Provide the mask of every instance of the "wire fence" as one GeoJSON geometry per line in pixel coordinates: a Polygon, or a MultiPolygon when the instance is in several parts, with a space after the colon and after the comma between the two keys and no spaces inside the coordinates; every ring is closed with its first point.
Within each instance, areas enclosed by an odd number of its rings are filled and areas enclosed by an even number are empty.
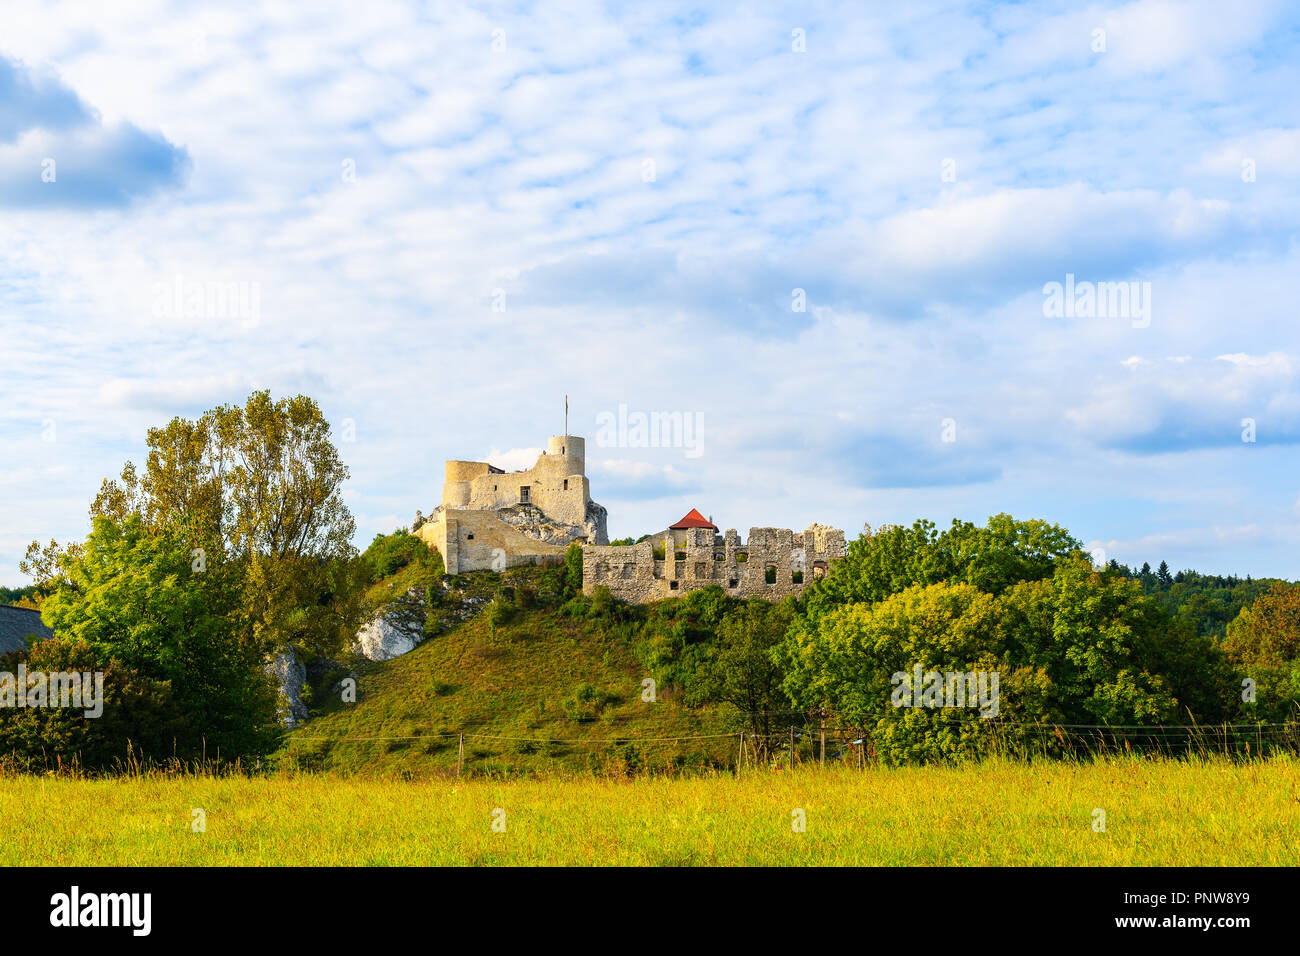
{"type": "MultiPolygon", "coordinates": [[[[768,732],[745,730],[707,734],[677,734],[557,737],[493,734],[471,731],[434,731],[412,734],[380,735],[290,735],[289,743],[323,745],[327,751],[338,744],[385,744],[391,748],[405,744],[457,741],[457,776],[472,770],[474,761],[541,752],[557,757],[582,748],[595,755],[603,749],[613,757],[623,750],[640,755],[645,748],[673,749],[681,759],[683,746],[711,743],[709,765],[739,773],[749,769],[785,770],[807,765],[839,764],[864,768],[887,759],[868,728],[805,721],[768,732]]],[[[1016,757],[1095,757],[1113,754],[1252,757],[1276,753],[1300,753],[1300,720],[1282,723],[1166,724],[1128,724],[1038,723],[992,720],[965,752],[1016,757]]]]}

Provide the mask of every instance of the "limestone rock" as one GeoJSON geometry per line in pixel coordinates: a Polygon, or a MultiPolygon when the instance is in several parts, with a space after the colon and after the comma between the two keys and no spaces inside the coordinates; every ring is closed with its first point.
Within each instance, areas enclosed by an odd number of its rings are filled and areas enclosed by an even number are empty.
{"type": "Polygon", "coordinates": [[[302,691],[307,679],[306,668],[292,649],[286,648],[277,652],[268,663],[266,669],[278,682],[280,690],[280,707],[278,714],[283,725],[288,729],[292,729],[308,717],[308,710],[302,699],[302,691]]]}
{"type": "Polygon", "coordinates": [[[607,521],[608,512],[606,508],[592,500],[588,500],[586,508],[586,519],[583,529],[587,544],[602,546],[608,544],[607,521]]]}
{"type": "Polygon", "coordinates": [[[354,643],[354,649],[363,656],[372,661],[386,661],[410,652],[419,642],[423,635],[415,630],[410,622],[401,620],[390,614],[381,612],[359,630],[354,643]]]}

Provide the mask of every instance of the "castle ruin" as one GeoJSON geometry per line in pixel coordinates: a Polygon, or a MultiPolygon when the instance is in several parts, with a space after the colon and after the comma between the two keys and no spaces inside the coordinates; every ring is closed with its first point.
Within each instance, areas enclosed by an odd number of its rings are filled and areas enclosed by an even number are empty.
{"type": "Polygon", "coordinates": [[[442,554],[448,575],[475,570],[500,570],[517,565],[561,563],[567,546],[574,541],[599,545],[607,544],[607,509],[591,500],[589,481],[585,475],[585,439],[573,435],[552,436],[533,467],[509,473],[486,462],[447,460],[441,505],[414,532],[442,554]]]}
{"type": "Polygon", "coordinates": [[[608,545],[606,509],[592,500],[585,470],[585,440],[574,435],[552,436],[533,467],[509,473],[486,462],[447,460],[442,502],[432,514],[412,530],[441,554],[448,574],[479,570],[502,570],[523,564],[562,564],[566,548],[575,541],[583,546],[583,593],[592,594],[597,586],[606,586],[615,597],[630,603],[644,603],[715,585],[735,597],[775,600],[801,593],[808,583],[825,575],[831,563],[843,557],[847,548],[843,531],[815,523],[801,533],[770,527],[753,527],[744,541],[733,528],[723,533],[695,509],[670,527],[627,547],[608,545]]]}
{"type": "Polygon", "coordinates": [[[840,529],[814,524],[801,533],[770,527],[753,527],[744,541],[733,528],[720,535],[716,526],[694,509],[680,521],[638,543],[626,546],[583,546],[583,591],[589,596],[597,586],[607,586],[615,598],[631,603],[647,603],[708,586],[720,586],[728,595],[742,598],[757,597],[775,601],[787,596],[800,594],[807,584],[824,576],[832,563],[846,555],[845,535],[840,529]]]}

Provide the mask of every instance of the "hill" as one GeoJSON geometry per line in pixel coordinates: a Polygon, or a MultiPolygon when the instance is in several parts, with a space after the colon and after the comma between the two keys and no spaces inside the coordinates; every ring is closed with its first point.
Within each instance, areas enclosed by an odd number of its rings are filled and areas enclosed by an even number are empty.
{"type": "MultiPolygon", "coordinates": [[[[642,702],[642,680],[649,675],[637,659],[629,639],[605,621],[577,615],[570,607],[538,604],[520,610],[511,600],[531,604],[534,589],[544,590],[556,572],[524,568],[506,573],[475,572],[446,579],[444,596],[434,602],[429,618],[445,628],[405,655],[383,662],[359,661],[353,669],[357,683],[356,703],[344,703],[339,685],[317,694],[312,719],[288,735],[278,755],[279,762],[315,769],[415,776],[455,773],[460,757],[460,735],[464,734],[464,763],[473,774],[704,767],[734,762],[740,715],[726,705],[688,708],[672,690],[659,690],[655,702],[642,702]],[[611,744],[618,737],[642,739],[611,744]]],[[[402,594],[416,581],[409,567],[376,586],[375,593],[402,594]]]]}

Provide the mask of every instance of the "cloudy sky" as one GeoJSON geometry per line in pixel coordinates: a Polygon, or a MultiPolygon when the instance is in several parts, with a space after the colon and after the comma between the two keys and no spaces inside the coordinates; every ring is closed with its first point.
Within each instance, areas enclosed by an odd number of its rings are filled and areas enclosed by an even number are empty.
{"type": "Polygon", "coordinates": [[[102,478],[143,457],[145,429],[263,389],[315,396],[339,432],[361,541],[439,503],[444,458],[475,458],[519,468],[562,427],[566,392],[572,433],[586,435],[593,496],[609,508],[613,536],[658,530],[694,506],[725,527],[873,524],[1012,515],[1052,519],[1123,562],[1300,578],[1300,96],[1300,18],[1282,2],[1136,2],[1124,4],[756,4],[740,13],[723,4],[329,2],[232,4],[128,0],[102,4],[5,1],[0,62],[0,584],[25,584],[16,565],[30,539],[84,535],[87,505],[102,478]],[[635,447],[636,434],[597,426],[623,413],[679,413],[702,430],[674,447],[635,447]],[[1051,309],[1045,287],[1119,282],[1137,294],[1115,315],[1051,309]]]}

